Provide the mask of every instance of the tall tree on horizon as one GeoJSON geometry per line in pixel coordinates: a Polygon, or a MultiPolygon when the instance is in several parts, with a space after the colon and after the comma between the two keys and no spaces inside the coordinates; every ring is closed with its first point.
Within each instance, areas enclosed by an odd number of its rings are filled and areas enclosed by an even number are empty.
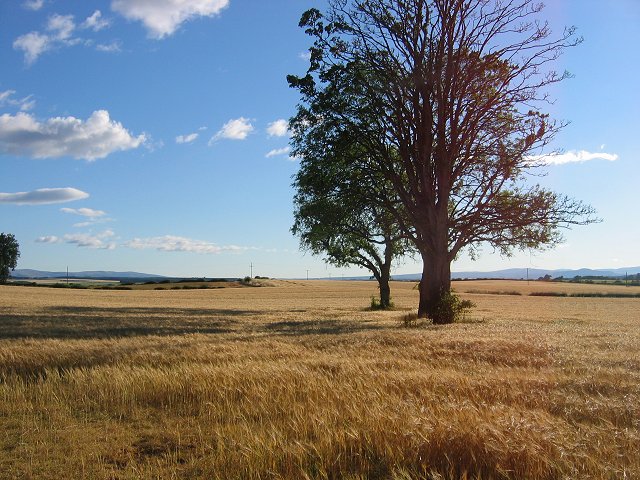
{"type": "Polygon", "coordinates": [[[19,245],[13,234],[0,233],[0,284],[5,284],[10,276],[11,271],[15,269],[17,265],[17,260],[20,256],[19,245]]]}

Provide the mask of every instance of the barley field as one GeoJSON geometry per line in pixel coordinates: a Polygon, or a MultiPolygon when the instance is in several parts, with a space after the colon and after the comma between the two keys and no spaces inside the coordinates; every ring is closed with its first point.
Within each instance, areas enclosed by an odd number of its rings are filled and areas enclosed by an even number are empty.
{"type": "Polygon", "coordinates": [[[531,292],[640,293],[640,287],[487,281],[453,283],[455,291],[478,305],[463,322],[443,327],[406,320],[417,305],[415,283],[392,283],[393,311],[371,311],[367,308],[376,290],[373,282],[273,281],[262,287],[228,288],[205,290],[80,290],[0,286],[0,479],[162,479],[185,478],[220,479],[435,479],[640,479],[640,298],[594,298],[529,296],[531,292]]]}

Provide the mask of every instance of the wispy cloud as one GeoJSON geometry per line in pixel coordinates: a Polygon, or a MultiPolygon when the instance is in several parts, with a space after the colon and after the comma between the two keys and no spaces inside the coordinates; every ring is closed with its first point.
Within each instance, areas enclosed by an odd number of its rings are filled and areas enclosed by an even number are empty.
{"type": "Polygon", "coordinates": [[[218,15],[229,4],[229,0],[156,0],[152,1],[146,0],[112,0],[111,9],[130,20],[142,22],[151,38],[161,39],[172,34],[186,21],[199,17],[210,17],[218,15]]]}
{"type": "Polygon", "coordinates": [[[223,126],[211,139],[209,143],[210,145],[214,142],[220,139],[243,140],[254,130],[254,128],[249,119],[242,117],[230,120],[226,123],[223,126]]]}
{"type": "Polygon", "coordinates": [[[541,155],[529,156],[528,159],[533,165],[561,165],[571,163],[580,163],[595,160],[615,161],[619,158],[617,154],[612,154],[601,152],[592,153],[584,150],[577,151],[573,150],[563,153],[556,153],[545,155],[541,155]]]}
{"type": "Polygon", "coordinates": [[[49,36],[35,31],[19,36],[13,43],[13,48],[16,50],[22,50],[24,53],[25,63],[29,65],[33,64],[39,56],[51,48],[51,40],[49,36]]]}
{"type": "Polygon", "coordinates": [[[23,2],[23,7],[30,10],[36,11],[41,9],[44,5],[44,0],[27,0],[23,2]]]}
{"type": "Polygon", "coordinates": [[[116,248],[116,243],[110,240],[115,236],[113,230],[106,230],[103,232],[95,234],[87,233],[67,234],[62,237],[54,236],[56,235],[42,236],[35,239],[36,243],[55,244],[66,243],[86,248],[112,250],[116,248]]]}
{"type": "Polygon", "coordinates": [[[14,204],[19,205],[40,205],[62,203],[88,198],[90,194],[77,189],[68,187],[66,188],[44,188],[28,192],[6,193],[0,193],[0,203],[14,204]]]}
{"type": "Polygon", "coordinates": [[[36,238],[35,242],[40,243],[53,244],[62,242],[62,239],[59,237],[51,235],[52,236],[43,236],[36,238]]]}
{"type": "MultiPolygon", "coordinates": [[[[33,31],[17,37],[13,43],[13,49],[22,51],[27,65],[33,64],[43,54],[48,51],[80,44],[90,46],[96,43],[90,40],[78,38],[75,34],[77,29],[99,31],[110,26],[110,22],[103,17],[100,10],[95,10],[93,14],[86,18],[80,25],[76,25],[73,15],[66,15],[54,14],[49,16],[44,31],[33,31]]],[[[96,50],[110,52],[120,51],[120,43],[115,41],[107,44],[102,43],[96,44],[96,50]]]]}
{"type": "Polygon", "coordinates": [[[81,26],[86,29],[90,29],[96,32],[101,30],[110,26],[109,20],[103,18],[102,14],[100,10],[95,10],[93,14],[85,19],[81,26]]]}
{"type": "Polygon", "coordinates": [[[153,249],[165,252],[189,252],[203,254],[218,254],[227,252],[236,253],[251,249],[248,247],[242,247],[233,245],[225,246],[220,246],[210,242],[177,236],[167,235],[163,236],[146,238],[135,238],[122,245],[134,249],[153,249]]]}
{"type": "Polygon", "coordinates": [[[199,134],[197,133],[192,133],[190,134],[177,136],[175,140],[178,144],[190,143],[194,141],[198,138],[199,134]]]}
{"type": "Polygon", "coordinates": [[[145,135],[134,136],[118,122],[111,120],[107,110],[97,110],[85,121],[72,117],[55,117],[42,122],[38,121],[30,114],[23,113],[0,115],[0,153],[39,158],[53,158],[66,156],[90,161],[105,157],[114,152],[138,148],[146,139],[145,135]]]}
{"type": "Polygon", "coordinates": [[[33,99],[33,95],[21,98],[13,98],[16,92],[15,90],[8,90],[4,91],[0,91],[0,107],[9,106],[18,108],[22,111],[27,111],[32,109],[35,105],[35,100],[33,99]]]}
{"type": "Polygon", "coordinates": [[[43,53],[57,47],[74,45],[80,42],[80,40],[72,37],[76,27],[73,15],[65,15],[53,14],[48,19],[46,26],[47,33],[33,31],[18,37],[13,43],[14,50],[22,50],[25,57],[25,63],[29,65],[33,64],[43,53]]]}
{"type": "Polygon", "coordinates": [[[266,158],[270,158],[275,156],[288,155],[291,150],[289,146],[278,149],[274,149],[268,152],[265,156],[266,158]]]}
{"type": "Polygon", "coordinates": [[[78,208],[80,209],[66,208],[67,207],[59,209],[63,212],[71,214],[79,215],[93,219],[105,216],[107,212],[100,210],[96,210],[88,208],[78,208]]]}
{"type": "Polygon", "coordinates": [[[282,148],[270,150],[265,156],[267,158],[275,157],[280,156],[285,156],[286,154],[286,159],[292,162],[298,161],[299,159],[300,158],[290,155],[292,149],[288,146],[282,148]]]}
{"type": "Polygon", "coordinates": [[[119,41],[113,41],[113,42],[106,44],[96,44],[95,48],[97,51],[111,53],[116,53],[121,51],[121,45],[119,41]]]}
{"type": "Polygon", "coordinates": [[[269,136],[282,137],[286,136],[288,133],[288,121],[284,119],[279,119],[270,123],[267,128],[267,132],[269,136]]]}
{"type": "Polygon", "coordinates": [[[113,219],[108,217],[106,212],[101,210],[96,210],[88,208],[81,208],[77,209],[67,208],[61,208],[62,212],[76,215],[81,216],[86,218],[87,220],[82,222],[76,223],[72,226],[79,228],[90,227],[100,223],[105,223],[113,221],[113,219]]]}
{"type": "Polygon", "coordinates": [[[112,250],[116,248],[116,244],[108,240],[116,236],[112,230],[105,230],[104,232],[96,234],[86,233],[68,234],[64,235],[63,240],[65,243],[77,245],[79,247],[83,247],[95,249],[103,249],[112,250]]]}
{"type": "Polygon", "coordinates": [[[70,40],[76,27],[73,15],[64,15],[54,14],[49,17],[47,24],[47,31],[51,32],[51,39],[63,42],[70,40]]]}

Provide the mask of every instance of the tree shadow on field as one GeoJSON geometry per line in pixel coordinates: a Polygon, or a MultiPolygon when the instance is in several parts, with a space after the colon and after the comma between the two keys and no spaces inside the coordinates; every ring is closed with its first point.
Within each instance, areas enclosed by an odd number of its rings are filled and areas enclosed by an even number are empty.
{"type": "Polygon", "coordinates": [[[318,320],[296,321],[283,321],[268,323],[263,327],[263,331],[281,335],[312,335],[316,334],[325,335],[335,335],[365,331],[380,330],[384,329],[385,327],[367,322],[362,322],[348,321],[333,319],[320,319],[318,320]]]}
{"type": "Polygon", "coordinates": [[[162,336],[198,333],[219,334],[237,331],[242,319],[259,314],[260,311],[219,309],[149,308],[102,308],[73,306],[75,307],[52,307],[38,313],[31,314],[9,313],[0,313],[0,339],[39,338],[74,339],[95,339],[115,337],[126,337],[156,335],[162,336]]]}

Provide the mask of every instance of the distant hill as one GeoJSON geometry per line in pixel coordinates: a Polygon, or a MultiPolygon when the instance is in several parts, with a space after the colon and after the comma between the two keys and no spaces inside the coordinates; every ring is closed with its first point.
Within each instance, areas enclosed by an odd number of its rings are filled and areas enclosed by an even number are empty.
{"type": "MultiPolygon", "coordinates": [[[[640,273],[640,266],[612,269],[558,269],[554,270],[529,268],[527,278],[527,268],[506,269],[486,272],[474,271],[452,272],[452,279],[529,279],[534,280],[549,274],[552,278],[562,277],[567,278],[595,276],[622,277],[626,274],[635,275],[640,273]]],[[[160,275],[135,272],[93,271],[83,271],[79,272],[69,272],[69,278],[80,279],[126,280],[141,280],[174,278],[160,275]]],[[[16,269],[12,274],[12,278],[19,279],[66,278],[67,272],[54,272],[29,269],[16,269]]],[[[421,273],[405,274],[393,275],[394,280],[420,281],[421,273]]],[[[369,276],[332,277],[333,280],[360,280],[369,279],[369,276]]]]}
{"type": "MultiPolygon", "coordinates": [[[[484,272],[478,271],[470,271],[452,272],[452,279],[526,279],[535,280],[549,274],[552,278],[564,277],[570,279],[577,276],[586,277],[592,276],[619,277],[623,278],[625,274],[632,275],[640,274],[640,266],[637,267],[631,267],[612,269],[555,269],[515,268],[484,272]]],[[[413,273],[409,274],[402,274],[392,275],[393,280],[408,281],[419,281],[421,278],[421,273],[413,273]]],[[[335,280],[362,280],[369,279],[369,276],[355,276],[351,277],[331,277],[335,280]]]]}
{"type": "MultiPolygon", "coordinates": [[[[549,275],[554,278],[560,277],[569,278],[573,278],[577,276],[593,276],[624,277],[625,274],[634,275],[640,273],[640,266],[636,267],[632,267],[612,269],[558,269],[554,270],[550,269],[516,268],[485,272],[472,271],[452,272],[452,278],[457,279],[526,279],[528,278],[534,280],[549,275]]],[[[392,275],[395,280],[420,280],[421,273],[412,274],[392,275]]]]}
{"type": "MultiPolygon", "coordinates": [[[[165,278],[164,276],[137,272],[92,271],[82,271],[80,272],[69,272],[68,277],[76,279],[103,279],[107,280],[136,279],[165,278]]],[[[31,279],[54,278],[66,278],[68,272],[54,272],[29,269],[17,269],[11,273],[11,277],[15,279],[31,279]]]]}

